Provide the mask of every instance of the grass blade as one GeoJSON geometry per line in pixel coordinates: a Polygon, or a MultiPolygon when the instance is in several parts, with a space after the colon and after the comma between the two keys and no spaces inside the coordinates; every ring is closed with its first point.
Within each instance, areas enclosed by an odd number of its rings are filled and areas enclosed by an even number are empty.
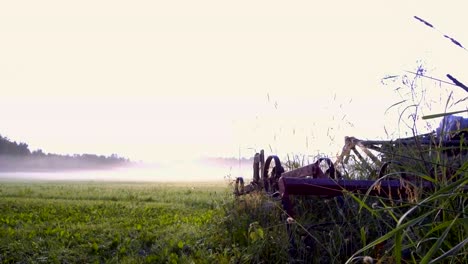
{"type": "Polygon", "coordinates": [[[453,255],[457,252],[462,248],[468,244],[468,238],[467,238],[461,242],[442,255],[435,259],[429,262],[429,264],[437,263],[446,258],[453,255]]]}
{"type": "Polygon", "coordinates": [[[421,118],[424,120],[436,118],[442,117],[455,114],[463,113],[468,112],[468,110],[459,110],[461,111],[456,111],[452,112],[442,113],[430,115],[424,116],[421,118]]]}
{"type": "Polygon", "coordinates": [[[370,249],[383,242],[389,239],[395,235],[399,232],[401,232],[406,228],[412,225],[416,224],[420,221],[424,219],[428,216],[433,213],[433,210],[431,210],[413,219],[412,219],[406,223],[397,226],[396,228],[370,243],[353,254],[346,262],[347,263],[351,263],[351,262],[355,256],[370,249]]]}
{"type": "Polygon", "coordinates": [[[426,254],[421,261],[421,264],[424,264],[429,263],[430,260],[433,255],[439,250],[442,243],[444,241],[452,227],[458,218],[459,216],[458,214],[456,217],[445,230],[443,234],[441,235],[430,249],[426,254]]]}

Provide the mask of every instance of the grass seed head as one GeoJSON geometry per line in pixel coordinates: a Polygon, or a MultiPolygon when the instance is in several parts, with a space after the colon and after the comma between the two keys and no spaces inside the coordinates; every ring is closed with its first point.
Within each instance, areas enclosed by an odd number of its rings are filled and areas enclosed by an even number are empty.
{"type": "Polygon", "coordinates": [[[374,262],[373,258],[369,256],[365,256],[363,259],[363,263],[366,264],[373,264],[374,262]]]}

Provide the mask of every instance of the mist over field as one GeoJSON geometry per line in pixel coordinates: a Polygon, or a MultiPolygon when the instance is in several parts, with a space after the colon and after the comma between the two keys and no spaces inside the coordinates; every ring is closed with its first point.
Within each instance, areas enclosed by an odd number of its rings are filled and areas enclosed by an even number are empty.
{"type": "Polygon", "coordinates": [[[162,164],[138,164],[133,166],[110,169],[96,170],[62,171],[21,172],[0,172],[0,180],[37,181],[110,181],[133,182],[186,182],[209,181],[223,181],[241,176],[247,178],[251,178],[252,171],[250,163],[244,162],[240,165],[224,164],[206,164],[206,162],[196,161],[182,161],[178,162],[173,162],[162,164]]]}

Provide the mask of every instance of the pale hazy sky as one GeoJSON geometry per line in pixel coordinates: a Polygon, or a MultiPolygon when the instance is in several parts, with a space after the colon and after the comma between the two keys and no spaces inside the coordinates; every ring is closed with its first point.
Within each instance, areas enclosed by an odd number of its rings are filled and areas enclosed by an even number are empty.
{"type": "Polygon", "coordinates": [[[404,70],[414,70],[417,60],[423,60],[433,75],[442,79],[448,72],[468,83],[468,52],[453,45],[439,33],[416,21],[413,16],[424,18],[445,33],[468,46],[468,21],[466,1],[400,1],[100,1],[18,1],[0,1],[0,134],[15,140],[28,143],[32,149],[42,148],[45,152],[110,154],[115,153],[137,160],[156,160],[203,156],[237,156],[240,148],[243,156],[252,156],[252,150],[271,147],[281,155],[292,152],[335,153],[340,150],[345,135],[367,138],[385,138],[383,125],[392,126],[396,120],[391,114],[384,115],[385,109],[399,100],[392,85],[383,86],[379,80],[386,75],[402,74],[404,70]]]}

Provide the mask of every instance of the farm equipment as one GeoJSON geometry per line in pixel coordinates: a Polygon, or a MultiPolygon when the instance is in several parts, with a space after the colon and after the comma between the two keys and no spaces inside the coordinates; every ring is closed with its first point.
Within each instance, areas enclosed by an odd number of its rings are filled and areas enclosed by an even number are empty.
{"type": "MultiPolygon", "coordinates": [[[[379,197],[399,201],[407,199],[413,199],[416,193],[420,194],[435,189],[436,178],[447,181],[453,180],[467,173],[458,171],[462,164],[468,160],[467,138],[464,132],[468,129],[468,119],[457,120],[467,123],[461,130],[459,125],[456,133],[444,128],[447,123],[459,117],[448,117],[443,120],[441,127],[436,132],[412,137],[387,141],[369,140],[361,140],[354,137],[346,137],[342,152],[333,163],[329,158],[320,158],[308,165],[286,171],[279,157],[275,155],[271,155],[266,158],[263,150],[255,154],[253,164],[253,181],[245,186],[244,179],[240,177],[236,179],[234,194],[241,195],[256,192],[260,192],[280,200],[283,209],[289,219],[294,219],[296,214],[293,196],[307,197],[314,196],[320,199],[339,198],[348,193],[355,195],[366,195],[370,197],[379,197]],[[372,172],[366,177],[360,177],[347,171],[347,167],[355,167],[359,165],[365,167],[365,172],[372,172]]],[[[291,231],[291,223],[287,222],[287,227],[292,249],[295,250],[296,246],[291,231]]],[[[463,191],[468,191],[467,185],[463,191]]]]}
{"type": "MultiPolygon", "coordinates": [[[[290,196],[296,195],[307,196],[317,196],[325,198],[340,196],[347,192],[358,193],[388,197],[403,197],[410,186],[410,182],[406,180],[407,176],[404,172],[400,173],[402,179],[345,179],[342,175],[336,168],[339,162],[347,162],[349,158],[350,153],[346,153],[338,158],[334,164],[329,158],[320,158],[314,163],[295,169],[286,172],[279,157],[275,155],[268,156],[265,161],[263,150],[255,155],[253,167],[254,171],[252,183],[245,185],[242,177],[237,178],[234,191],[236,195],[240,195],[250,193],[256,191],[262,191],[271,196],[281,198],[283,208],[289,216],[294,216],[293,204],[291,203],[290,196]],[[329,167],[324,171],[325,166],[329,167]]],[[[400,164],[395,161],[388,161],[384,162],[380,160],[373,154],[369,152],[378,162],[382,164],[379,173],[379,178],[383,178],[386,172],[392,164],[400,164]]],[[[369,151],[366,145],[373,148],[376,142],[359,141],[355,138],[347,138],[347,140],[357,142],[364,150],[369,151]]],[[[359,155],[363,162],[368,163],[367,159],[362,156],[354,146],[351,150],[359,155]]],[[[433,187],[430,182],[424,181],[420,187],[427,189],[433,187]]]]}
{"type": "Polygon", "coordinates": [[[246,186],[242,177],[237,178],[234,192],[237,196],[255,191],[262,191],[272,196],[281,198],[284,209],[290,216],[294,215],[293,207],[289,199],[290,195],[305,195],[325,197],[331,197],[342,196],[345,192],[358,193],[365,193],[382,197],[405,197],[412,188],[432,189],[433,183],[429,180],[414,175],[419,172],[433,177],[441,177],[441,168],[444,168],[444,176],[449,178],[454,175],[463,162],[468,160],[468,153],[465,133],[468,128],[468,119],[448,115],[441,124],[436,133],[432,133],[389,141],[361,140],[354,137],[345,137],[345,144],[341,153],[333,163],[329,158],[320,158],[314,163],[288,171],[285,170],[278,156],[272,155],[265,158],[263,150],[255,154],[253,165],[253,181],[246,186]],[[358,179],[346,173],[346,168],[349,164],[351,156],[353,165],[360,164],[370,171],[377,167],[376,173],[367,179],[358,179]],[[452,123],[456,121],[462,124],[456,132],[449,135],[453,130],[452,123]],[[388,173],[392,167],[395,172],[389,175],[388,173]]]}

